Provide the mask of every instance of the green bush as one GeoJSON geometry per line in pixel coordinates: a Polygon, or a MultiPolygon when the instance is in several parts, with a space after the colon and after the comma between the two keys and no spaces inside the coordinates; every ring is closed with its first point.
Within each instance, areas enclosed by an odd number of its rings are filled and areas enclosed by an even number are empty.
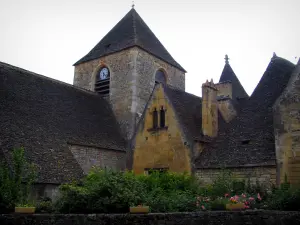
{"type": "Polygon", "coordinates": [[[29,199],[30,189],[32,188],[32,184],[36,178],[35,167],[34,165],[27,162],[25,158],[25,153],[23,148],[18,148],[13,150],[12,155],[12,161],[11,165],[6,162],[2,161],[0,164],[0,211],[12,211],[16,205],[24,205],[29,203],[29,199]]]}
{"type": "Polygon", "coordinates": [[[51,200],[43,200],[39,202],[36,207],[36,212],[39,213],[53,213],[55,211],[51,200]]]}
{"type": "Polygon", "coordinates": [[[226,210],[226,204],[229,202],[228,199],[222,198],[218,198],[214,200],[210,203],[209,209],[214,210],[226,210]]]}
{"type": "Polygon", "coordinates": [[[164,173],[153,173],[150,175],[141,175],[137,176],[130,172],[116,172],[108,170],[103,170],[93,169],[81,182],[81,184],[65,184],[60,187],[61,197],[56,203],[56,207],[60,213],[119,213],[128,212],[130,206],[142,205],[149,205],[152,212],[160,212],[191,211],[196,210],[195,197],[198,190],[197,180],[186,174],[164,173]]]}
{"type": "Polygon", "coordinates": [[[272,194],[268,196],[265,202],[264,203],[266,208],[275,210],[298,211],[300,210],[300,190],[299,188],[291,187],[289,183],[287,181],[287,177],[285,177],[285,182],[282,183],[278,189],[274,188],[272,194]]]}

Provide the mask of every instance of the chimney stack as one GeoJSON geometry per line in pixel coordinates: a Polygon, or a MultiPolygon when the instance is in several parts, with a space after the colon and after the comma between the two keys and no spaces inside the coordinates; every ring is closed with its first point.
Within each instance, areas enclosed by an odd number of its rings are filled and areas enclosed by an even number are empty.
{"type": "Polygon", "coordinates": [[[202,84],[202,130],[203,134],[212,137],[216,137],[218,132],[218,110],[217,95],[217,91],[218,91],[216,86],[213,82],[213,80],[212,79],[209,83],[207,79],[206,83],[202,84]]]}

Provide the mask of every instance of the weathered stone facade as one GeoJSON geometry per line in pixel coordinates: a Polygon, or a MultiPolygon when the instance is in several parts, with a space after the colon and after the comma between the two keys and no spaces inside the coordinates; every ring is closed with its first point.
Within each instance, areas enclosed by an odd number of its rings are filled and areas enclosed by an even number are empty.
{"type": "Polygon", "coordinates": [[[285,181],[285,175],[290,183],[299,185],[300,175],[300,110],[300,66],[299,62],[297,67],[293,73],[289,82],[285,90],[276,102],[274,106],[274,121],[276,149],[277,166],[278,174],[277,180],[278,184],[285,181]]]}
{"type": "Polygon", "coordinates": [[[235,109],[233,104],[232,103],[231,99],[223,99],[218,101],[218,109],[221,114],[223,118],[227,123],[231,121],[237,114],[236,110],[235,109]]]}
{"type": "MultiPolygon", "coordinates": [[[[226,168],[226,171],[230,171],[232,173],[233,177],[239,180],[246,180],[247,183],[249,178],[251,184],[256,184],[256,182],[263,184],[270,187],[270,185],[275,184],[276,184],[276,167],[274,166],[254,166],[252,167],[248,167],[230,168],[226,168]]],[[[223,172],[225,172],[221,169],[213,169],[209,168],[211,169],[199,169],[196,171],[196,175],[200,180],[203,184],[210,184],[223,172]]]]}
{"type": "Polygon", "coordinates": [[[77,65],[75,67],[74,81],[74,85],[88,90],[94,91],[96,77],[100,69],[104,66],[108,67],[110,74],[110,88],[109,99],[116,117],[120,125],[122,133],[128,138],[132,135],[135,113],[132,109],[132,101],[133,91],[132,84],[134,83],[135,77],[134,79],[136,68],[136,63],[137,51],[134,51],[134,49],[130,49],[119,52],[77,65]]]}
{"type": "Polygon", "coordinates": [[[232,98],[232,85],[230,81],[226,81],[228,82],[224,82],[215,84],[217,89],[218,89],[217,94],[217,96],[227,96],[231,98],[232,98]]]}
{"type": "Polygon", "coordinates": [[[101,168],[106,168],[116,170],[121,170],[125,169],[125,164],[126,152],[104,149],[93,147],[84,146],[76,145],[69,145],[70,150],[79,164],[83,170],[85,174],[87,174],[91,168],[95,166],[101,168]]]}
{"type": "Polygon", "coordinates": [[[162,86],[160,84],[157,89],[148,106],[147,107],[144,118],[139,127],[136,138],[135,144],[133,166],[133,171],[138,174],[144,173],[144,169],[166,168],[173,172],[184,172],[191,173],[190,153],[189,148],[184,143],[184,139],[180,130],[178,121],[173,110],[164,93],[162,86]],[[152,113],[155,108],[159,109],[162,105],[166,109],[165,128],[152,129],[153,127],[152,113]]]}
{"type": "Polygon", "coordinates": [[[166,74],[168,84],[183,90],[185,89],[185,74],[178,69],[148,53],[137,47],[132,48],[115,53],[87,62],[75,66],[74,85],[89,90],[94,91],[96,76],[101,68],[104,66],[108,67],[110,71],[110,90],[109,99],[122,131],[126,139],[130,139],[134,133],[135,124],[137,124],[148,100],[153,90],[155,82],[155,74],[157,70],[162,69],[166,74]]]}
{"type": "Polygon", "coordinates": [[[202,130],[203,134],[212,137],[216,137],[218,132],[218,112],[217,93],[217,89],[213,82],[207,82],[202,85],[202,130]]]}

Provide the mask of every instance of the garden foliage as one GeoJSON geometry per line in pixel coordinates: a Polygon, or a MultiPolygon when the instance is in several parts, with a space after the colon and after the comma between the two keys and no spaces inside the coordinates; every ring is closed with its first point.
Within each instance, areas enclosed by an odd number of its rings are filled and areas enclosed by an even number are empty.
{"type": "Polygon", "coordinates": [[[102,213],[115,213],[128,212],[130,206],[143,205],[148,205],[153,212],[186,211],[192,211],[196,209],[195,204],[195,197],[197,194],[199,184],[196,179],[186,174],[165,173],[161,174],[155,172],[150,175],[135,175],[131,172],[116,172],[108,170],[102,170],[94,169],[78,184],[65,184],[60,187],[61,197],[57,202],[55,207],[61,212],[67,213],[71,212],[102,213]]]}
{"type": "Polygon", "coordinates": [[[261,185],[257,181],[256,185],[250,185],[250,181],[235,179],[231,173],[225,170],[218,176],[210,186],[202,186],[196,178],[187,174],[165,173],[152,173],[149,175],[135,175],[131,172],[116,172],[108,170],[101,170],[94,168],[80,183],[65,184],[60,187],[61,197],[56,203],[54,208],[63,213],[123,213],[128,212],[130,206],[145,205],[150,207],[151,212],[182,212],[204,210],[225,210],[227,204],[234,204],[241,203],[245,209],[269,208],[285,210],[300,209],[300,192],[291,190],[288,185],[284,185],[285,188],[275,189],[271,190],[261,185]]]}
{"type": "Polygon", "coordinates": [[[1,161],[0,166],[0,210],[3,212],[7,211],[11,211],[15,206],[21,205],[25,205],[29,203],[29,197],[31,188],[36,176],[34,164],[31,164],[26,161],[23,148],[17,148],[12,151],[12,157],[11,164],[6,163],[8,162],[1,161]]]}

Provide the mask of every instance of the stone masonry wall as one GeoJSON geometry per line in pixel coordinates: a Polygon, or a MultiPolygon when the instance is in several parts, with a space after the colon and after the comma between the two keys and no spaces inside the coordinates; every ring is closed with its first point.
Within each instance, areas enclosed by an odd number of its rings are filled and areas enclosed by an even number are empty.
{"type": "Polygon", "coordinates": [[[110,90],[109,99],[117,119],[121,127],[121,131],[126,139],[130,139],[135,131],[134,130],[135,124],[137,124],[142,114],[146,104],[149,99],[155,84],[155,74],[158,69],[162,69],[166,73],[167,79],[167,83],[182,90],[185,90],[185,74],[178,69],[153,56],[137,47],[135,47],[106,56],[87,62],[75,66],[74,80],[73,83],[76,86],[93,91],[96,77],[101,67],[106,66],[110,69],[110,90]]]}
{"type": "Polygon", "coordinates": [[[166,97],[162,86],[158,85],[149,103],[143,119],[139,125],[136,136],[134,153],[133,168],[134,173],[139,174],[144,174],[145,169],[166,168],[173,172],[184,172],[191,173],[190,152],[188,148],[184,143],[184,140],[176,117],[172,107],[166,97]],[[153,120],[152,113],[155,108],[159,109],[162,105],[166,111],[165,114],[165,123],[166,127],[157,129],[153,129],[153,120]]]}
{"type": "Polygon", "coordinates": [[[218,90],[217,95],[218,96],[227,96],[231,98],[232,98],[232,86],[231,82],[224,82],[222,83],[217,83],[216,86],[218,90]]]}
{"type": "Polygon", "coordinates": [[[108,67],[110,72],[110,90],[109,99],[113,109],[115,115],[120,125],[121,131],[124,137],[128,139],[132,136],[133,132],[134,123],[135,117],[135,113],[132,109],[133,83],[134,83],[136,67],[135,65],[136,63],[137,51],[132,48],[130,49],[119,52],[77,65],[75,67],[74,79],[73,84],[76,86],[89,90],[94,91],[94,86],[99,70],[104,66],[108,67]]]}
{"type": "MultiPolygon", "coordinates": [[[[231,171],[234,177],[241,180],[243,179],[247,182],[250,177],[250,183],[255,185],[257,180],[260,184],[264,184],[268,186],[271,184],[275,184],[276,182],[276,170],[275,166],[273,167],[269,166],[271,167],[248,167],[232,168],[228,168],[225,170],[231,171]]],[[[199,169],[196,171],[196,175],[200,180],[204,184],[211,184],[213,181],[215,179],[221,174],[222,170],[220,169],[199,169]]]]}
{"type": "Polygon", "coordinates": [[[116,170],[121,170],[125,169],[126,157],[126,153],[121,151],[112,150],[108,150],[94,147],[90,147],[75,145],[69,145],[69,147],[72,153],[79,164],[85,173],[88,173],[90,169],[94,166],[96,166],[105,169],[103,168],[108,168],[116,170]]]}
{"type": "Polygon", "coordinates": [[[140,225],[144,224],[151,225],[194,225],[198,224],[205,225],[238,225],[243,224],[252,225],[283,225],[292,224],[294,225],[299,224],[300,218],[300,212],[269,211],[263,210],[256,210],[254,211],[228,212],[222,211],[213,211],[193,213],[173,213],[163,214],[165,213],[142,215],[120,214],[43,214],[24,215],[20,214],[0,214],[0,224],[3,225],[73,225],[109,225],[140,225]]]}
{"type": "Polygon", "coordinates": [[[300,62],[299,62],[291,77],[291,78],[285,90],[276,102],[274,106],[274,129],[275,137],[276,153],[278,174],[277,181],[278,184],[284,182],[286,176],[290,183],[296,185],[300,185],[300,62]]]}
{"type": "Polygon", "coordinates": [[[231,100],[232,99],[227,99],[225,100],[219,100],[218,103],[218,108],[223,118],[227,123],[231,121],[237,114],[237,113],[231,100]]]}

